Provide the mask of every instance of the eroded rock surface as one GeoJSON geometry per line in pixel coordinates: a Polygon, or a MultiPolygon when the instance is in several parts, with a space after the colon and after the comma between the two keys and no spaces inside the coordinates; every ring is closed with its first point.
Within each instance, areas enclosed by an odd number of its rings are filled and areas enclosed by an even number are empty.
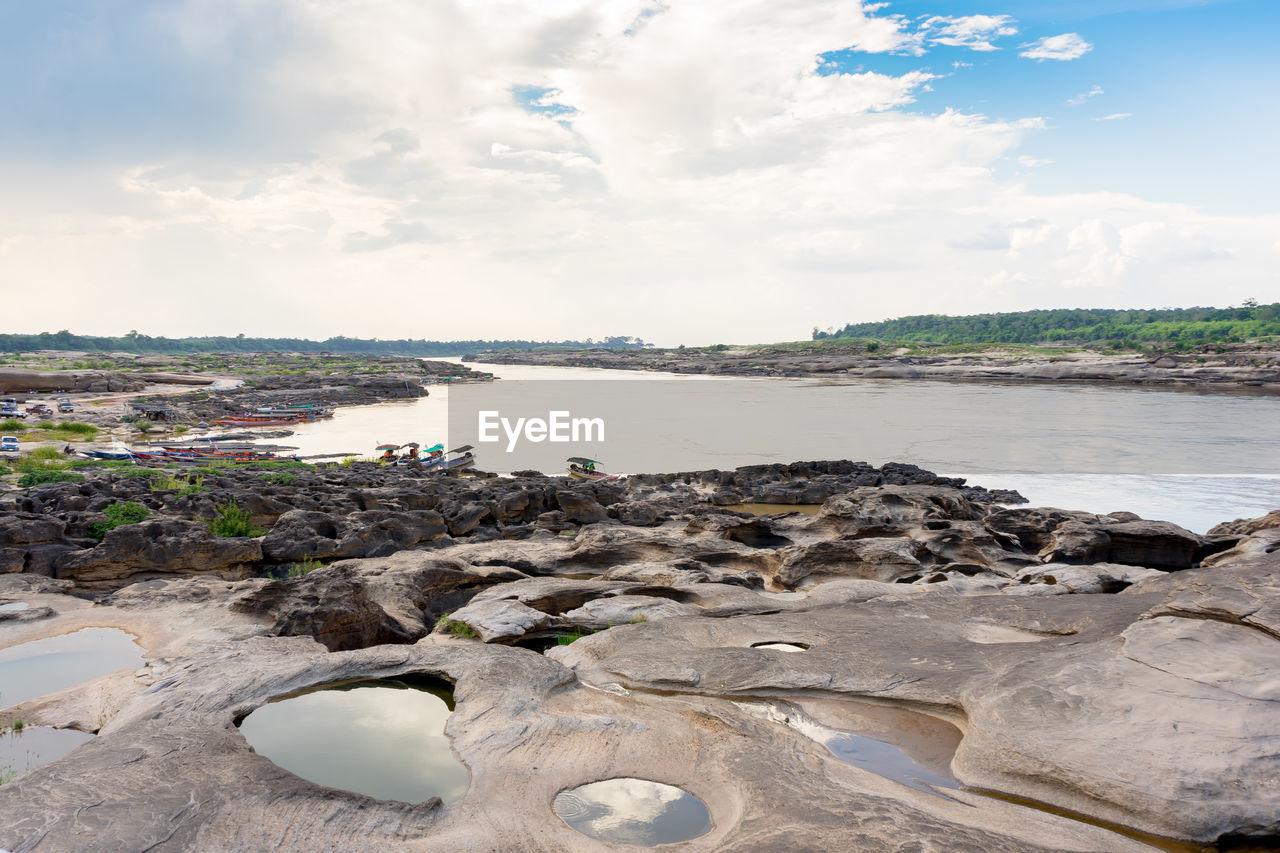
{"type": "Polygon", "coordinates": [[[687,850],[1140,850],[1146,846],[1106,829],[976,793],[993,790],[1135,830],[1206,844],[1226,838],[1280,838],[1280,541],[1268,520],[1234,522],[1205,537],[1129,514],[992,506],[982,493],[907,466],[801,463],[578,486],[553,476],[430,481],[369,466],[301,472],[292,487],[263,483],[244,504],[271,529],[263,538],[217,539],[202,519],[209,505],[255,488],[243,472],[210,478],[211,497],[158,494],[126,478],[31,488],[0,519],[0,551],[57,547],[46,578],[27,568],[0,575],[0,602],[22,600],[37,617],[0,622],[0,647],[96,624],[132,630],[150,653],[145,667],[5,710],[4,719],[102,730],[91,743],[0,788],[0,847],[7,849],[306,850],[609,849],[572,832],[548,807],[559,790],[618,775],[678,784],[707,803],[716,826],[687,850]],[[396,804],[320,787],[283,771],[249,749],[233,721],[264,702],[311,686],[415,672],[455,681],[458,706],[447,730],[474,783],[458,803],[396,804]],[[924,717],[909,751],[967,788],[936,791],[842,759],[829,740],[850,732],[895,743],[902,708],[924,717]],[[85,541],[103,506],[126,497],[148,505],[154,518],[85,541]],[[735,513],[726,501],[824,495],[818,515],[735,513]]]}

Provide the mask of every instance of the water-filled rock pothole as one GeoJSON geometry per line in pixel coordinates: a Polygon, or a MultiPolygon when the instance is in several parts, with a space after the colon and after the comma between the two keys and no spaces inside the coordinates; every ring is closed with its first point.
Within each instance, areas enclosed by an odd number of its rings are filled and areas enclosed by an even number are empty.
{"type": "Polygon", "coordinates": [[[711,813],[700,799],[678,787],[636,778],[621,777],[592,783],[558,793],[553,802],[553,810],[570,827],[587,836],[611,843],[651,846],[687,841],[705,834],[712,829],[711,813]]]}
{"type": "Polygon", "coordinates": [[[394,679],[345,682],[274,700],[245,716],[238,723],[241,733],[256,751],[280,767],[317,784],[388,800],[419,803],[436,796],[448,804],[464,796],[470,784],[470,773],[454,754],[443,727],[452,711],[452,689],[446,682],[421,676],[404,676],[394,679]]]}
{"type": "Polygon", "coordinates": [[[794,653],[808,651],[810,647],[808,644],[777,641],[765,641],[751,644],[751,648],[794,653]]]}
{"type": "Polygon", "coordinates": [[[20,644],[0,651],[0,707],[6,707],[70,687],[121,669],[136,669],[143,664],[143,651],[129,634],[117,628],[86,628],[76,632],[20,644]]]}
{"type": "Polygon", "coordinates": [[[93,735],[76,730],[26,726],[17,730],[10,730],[0,736],[0,781],[8,781],[30,770],[61,758],[83,743],[92,739],[93,735]]]}
{"type": "Polygon", "coordinates": [[[825,747],[838,760],[916,789],[936,793],[935,788],[961,788],[960,783],[950,774],[949,765],[961,738],[959,730],[944,721],[906,710],[849,702],[811,700],[803,706],[778,702],[744,702],[735,704],[752,714],[787,726],[825,747]]]}
{"type": "Polygon", "coordinates": [[[0,611],[19,611],[28,609],[29,605],[27,602],[17,601],[0,604],[0,611]]]}

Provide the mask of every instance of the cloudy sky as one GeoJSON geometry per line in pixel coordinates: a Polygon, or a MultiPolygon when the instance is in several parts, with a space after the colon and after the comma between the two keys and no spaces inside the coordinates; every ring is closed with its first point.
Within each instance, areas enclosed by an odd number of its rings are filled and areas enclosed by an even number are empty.
{"type": "Polygon", "coordinates": [[[5,0],[0,3],[0,283],[8,308],[3,331],[186,334],[538,339],[633,334],[664,345],[807,339],[810,329],[916,313],[966,313],[1034,308],[1223,305],[1280,298],[1280,170],[1276,166],[1279,4],[1271,0],[901,0],[871,4],[847,0],[250,0],[5,0]]]}

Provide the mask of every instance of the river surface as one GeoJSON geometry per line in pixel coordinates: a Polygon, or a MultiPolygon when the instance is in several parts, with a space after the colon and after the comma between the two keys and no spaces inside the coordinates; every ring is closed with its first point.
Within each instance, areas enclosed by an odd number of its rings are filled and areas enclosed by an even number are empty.
{"type": "MultiPolygon", "coordinates": [[[[471,364],[501,377],[495,384],[432,387],[430,396],[419,400],[340,409],[333,420],[300,426],[288,442],[305,454],[347,452],[368,456],[383,442],[463,443],[474,439],[450,434],[449,394],[501,398],[517,388],[516,380],[543,380],[551,398],[565,382],[591,382],[588,393],[607,408],[634,412],[627,425],[635,441],[611,441],[598,456],[610,472],[689,471],[772,462],[826,459],[909,462],[947,476],[966,476],[974,484],[1020,490],[1033,504],[1099,512],[1122,510],[1176,522],[1200,533],[1220,521],[1256,516],[1280,507],[1280,397],[1064,384],[979,384],[924,381],[736,379],[600,369],[471,364]]],[[[549,462],[538,469],[557,474],[566,452],[547,447],[549,462]]],[[[478,468],[503,471],[502,465],[486,464],[485,448],[479,448],[478,468]]]]}

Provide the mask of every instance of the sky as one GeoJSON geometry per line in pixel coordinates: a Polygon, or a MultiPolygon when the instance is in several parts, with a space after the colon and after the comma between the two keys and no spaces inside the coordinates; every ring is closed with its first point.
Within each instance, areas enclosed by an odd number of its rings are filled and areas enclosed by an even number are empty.
{"type": "Polygon", "coordinates": [[[958,314],[1063,307],[1176,307],[1280,300],[1280,176],[1277,166],[1280,5],[1272,0],[903,0],[875,3],[846,0],[132,0],[0,0],[0,292],[8,309],[2,331],[331,337],[552,339],[636,335],[661,345],[805,340],[813,329],[922,313],[958,314]]]}

